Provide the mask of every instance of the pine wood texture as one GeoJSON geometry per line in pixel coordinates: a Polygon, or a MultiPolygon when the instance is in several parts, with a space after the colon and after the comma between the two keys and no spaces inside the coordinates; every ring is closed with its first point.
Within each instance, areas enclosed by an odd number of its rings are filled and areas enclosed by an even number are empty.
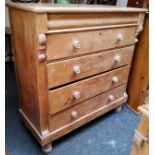
{"type": "Polygon", "coordinates": [[[59,111],[67,108],[84,100],[90,98],[99,94],[103,92],[111,89],[115,87],[123,84],[127,82],[129,70],[129,66],[126,66],[113,71],[108,72],[94,77],[77,82],[73,84],[50,91],[49,92],[49,103],[50,107],[49,110],[51,114],[55,113],[59,111]],[[80,97],[79,99],[75,99],[72,94],[76,91],[80,92],[80,97]],[[118,82],[116,83],[112,81],[113,76],[118,78],[118,82]]]}
{"type": "Polygon", "coordinates": [[[52,34],[53,35],[48,34],[47,37],[47,60],[59,59],[62,58],[74,56],[78,56],[78,55],[91,53],[95,51],[99,51],[122,46],[129,44],[134,44],[135,35],[134,35],[136,31],[136,27],[134,26],[135,27],[130,27],[118,28],[108,29],[92,31],[76,32],[72,33],[52,34]],[[80,48],[75,48],[74,46],[74,42],[79,40],[80,48]],[[117,39],[118,35],[122,35],[122,40],[119,40],[117,39]],[[53,42],[52,43],[52,44],[49,43],[53,42]]]}
{"type": "Polygon", "coordinates": [[[139,107],[138,108],[142,114],[140,122],[137,129],[135,130],[138,131],[135,133],[134,141],[131,152],[131,155],[149,155],[149,104],[145,105],[143,105],[139,107]],[[137,133],[138,132],[139,133],[137,136],[137,133]]]}
{"type": "Polygon", "coordinates": [[[144,101],[148,87],[149,79],[149,18],[147,13],[144,24],[144,29],[140,36],[139,37],[139,42],[136,47],[132,65],[127,90],[129,97],[127,104],[135,113],[139,113],[137,107],[143,104],[144,102],[144,101]]]}
{"type": "Polygon", "coordinates": [[[77,28],[86,27],[88,28],[94,26],[101,26],[123,24],[133,24],[138,22],[138,13],[126,14],[122,14],[120,17],[119,14],[121,13],[114,13],[116,14],[110,13],[103,14],[99,13],[95,13],[97,14],[91,13],[86,13],[85,16],[81,16],[80,14],[76,14],[74,13],[70,14],[66,13],[68,14],[48,14],[48,30],[59,29],[65,29],[77,27],[77,28]],[[67,18],[67,23],[66,21],[67,18]],[[93,23],[92,21],[93,19],[93,23]]]}
{"type": "Polygon", "coordinates": [[[33,134],[43,148],[47,148],[52,141],[64,135],[111,110],[125,103],[127,99],[126,88],[135,45],[139,31],[141,31],[142,23],[145,9],[103,7],[99,6],[94,7],[86,6],[76,7],[72,5],[63,7],[58,5],[44,4],[22,4],[8,3],[9,8],[12,37],[14,52],[16,73],[17,79],[20,102],[20,112],[24,122],[33,134]],[[108,18],[107,23],[103,19],[108,18]],[[63,23],[59,22],[63,20],[63,23]]]}
{"type": "Polygon", "coordinates": [[[57,4],[52,4],[40,3],[42,4],[36,3],[30,3],[32,4],[26,3],[26,4],[9,2],[8,4],[7,2],[7,6],[11,7],[9,8],[14,8],[23,10],[32,12],[41,13],[110,13],[117,13],[115,12],[122,13],[138,13],[143,12],[144,14],[147,10],[148,9],[143,9],[131,8],[115,7],[111,6],[107,7],[108,6],[104,7],[103,5],[95,5],[97,6],[91,5],[84,5],[68,4],[64,6],[65,5],[57,4]]]}
{"type": "Polygon", "coordinates": [[[72,107],[65,110],[64,111],[51,116],[50,119],[50,131],[61,130],[60,128],[64,128],[66,126],[71,126],[69,125],[75,122],[73,121],[78,121],[78,119],[82,119],[82,117],[87,117],[87,115],[89,115],[94,112],[101,108],[105,108],[106,107],[110,104],[115,104],[113,103],[119,101],[119,100],[124,98],[124,93],[126,86],[127,85],[123,85],[121,86],[116,88],[99,95],[98,95],[93,98],[91,98],[79,104],[72,106],[72,107]],[[108,98],[109,95],[114,95],[115,97],[114,101],[110,101],[108,98]],[[77,112],[77,117],[75,118],[71,115],[73,111],[77,112]]]}
{"type": "MultiPolygon", "coordinates": [[[[12,10],[9,10],[10,15],[10,19],[12,34],[12,42],[13,42],[15,65],[18,84],[18,89],[20,100],[21,105],[20,103],[21,108],[40,132],[41,132],[42,129],[41,125],[45,123],[44,128],[48,127],[47,126],[47,118],[45,117],[39,117],[42,115],[42,111],[44,111],[43,114],[47,113],[46,109],[47,105],[46,100],[47,102],[47,96],[46,98],[47,93],[46,86],[46,80],[44,80],[46,77],[44,62],[41,66],[40,64],[36,58],[37,54],[37,34],[39,31],[39,29],[44,29],[44,24],[47,24],[45,23],[39,24],[39,28],[37,23],[38,21],[38,17],[33,14],[34,13],[28,12],[26,13],[20,10],[16,10],[10,9],[12,10]],[[43,122],[39,120],[40,119],[44,119],[43,122]],[[38,81],[42,80],[42,84],[38,81]],[[42,76],[38,76],[39,73],[42,76]],[[43,106],[42,108],[39,106],[43,106]]],[[[44,14],[39,17],[39,18],[44,20],[44,14]]]]}
{"type": "Polygon", "coordinates": [[[130,46],[132,47],[121,48],[121,49],[107,51],[105,52],[101,52],[84,56],[80,57],[73,58],[68,60],[58,61],[53,63],[49,63],[47,64],[48,76],[48,87],[50,88],[54,87],[67,83],[81,79],[85,77],[87,77],[113,69],[126,65],[130,64],[132,59],[134,48],[134,46],[130,46]],[[81,67],[80,68],[80,73],[76,74],[78,73],[74,72],[74,68],[77,66],[81,67]],[[117,61],[116,57],[120,57],[120,61],[117,61]],[[63,72],[65,69],[65,74],[63,74],[63,72]]]}

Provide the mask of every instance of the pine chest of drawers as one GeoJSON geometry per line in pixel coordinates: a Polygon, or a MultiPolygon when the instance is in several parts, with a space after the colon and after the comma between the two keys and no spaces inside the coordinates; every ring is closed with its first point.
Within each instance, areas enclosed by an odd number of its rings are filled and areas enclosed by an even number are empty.
{"type": "Polygon", "coordinates": [[[137,37],[142,28],[143,21],[146,9],[104,7],[102,6],[78,6],[70,5],[63,6],[47,4],[32,4],[8,3],[12,35],[16,73],[18,85],[20,103],[20,112],[26,125],[32,132],[42,147],[44,152],[49,152],[51,149],[51,142],[60,137],[68,133],[84,124],[109,111],[116,108],[119,110],[121,105],[126,102],[127,98],[126,88],[135,45],[137,41],[137,37]]]}

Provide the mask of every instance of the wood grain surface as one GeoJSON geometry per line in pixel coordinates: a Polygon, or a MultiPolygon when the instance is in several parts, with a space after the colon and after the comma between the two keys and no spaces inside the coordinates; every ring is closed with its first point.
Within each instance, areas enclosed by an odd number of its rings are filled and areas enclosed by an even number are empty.
{"type": "Polygon", "coordinates": [[[136,28],[134,25],[133,27],[115,28],[101,30],[97,30],[91,31],[69,33],[55,34],[47,34],[47,60],[50,60],[57,59],[85,54],[108,49],[127,45],[132,44],[134,43],[136,28]],[[79,48],[75,48],[74,42],[79,41],[80,46],[79,48]],[[122,39],[118,41],[118,35],[122,35],[122,39]]]}
{"type": "Polygon", "coordinates": [[[53,114],[64,109],[74,105],[84,100],[97,95],[115,87],[123,84],[127,82],[130,66],[127,66],[99,75],[74,83],[70,85],[49,91],[49,110],[50,114],[53,114]],[[81,95],[79,99],[75,99],[72,94],[76,91],[80,92],[81,95]],[[118,79],[118,83],[114,83],[112,80],[113,77],[117,77],[118,79]]]}
{"type": "Polygon", "coordinates": [[[87,77],[100,73],[116,68],[121,66],[126,65],[131,63],[134,49],[134,46],[130,46],[132,47],[128,47],[115,50],[109,50],[106,52],[101,52],[84,56],[80,57],[77,57],[72,59],[68,59],[63,61],[59,61],[47,64],[48,76],[48,87],[50,88],[64,84],[81,79],[87,77]],[[79,66],[80,70],[80,73],[77,74],[74,70],[75,66],[79,66]],[[120,57],[120,61],[115,60],[117,59],[115,58],[120,57]]]}

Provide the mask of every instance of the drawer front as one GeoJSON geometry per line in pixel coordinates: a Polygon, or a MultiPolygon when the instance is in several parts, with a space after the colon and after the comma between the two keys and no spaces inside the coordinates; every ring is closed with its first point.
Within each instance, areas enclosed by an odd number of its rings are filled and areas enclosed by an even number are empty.
{"type": "Polygon", "coordinates": [[[68,57],[80,55],[93,52],[122,46],[130,44],[133,44],[134,42],[136,27],[132,26],[134,27],[127,27],[115,28],[100,30],[96,30],[80,32],[63,33],[57,34],[47,34],[47,60],[51,60],[56,59],[68,57]]]}
{"type": "Polygon", "coordinates": [[[48,14],[48,28],[49,30],[60,29],[76,28],[80,28],[96,26],[112,25],[125,24],[130,24],[135,23],[135,25],[138,21],[138,13],[121,13],[123,14],[117,13],[104,13],[106,14],[100,13],[89,13],[79,14],[75,13],[69,14],[62,14],[58,13],[60,14],[48,14]]]}
{"type": "Polygon", "coordinates": [[[53,131],[57,130],[66,126],[68,126],[73,123],[79,120],[80,118],[82,122],[82,118],[87,116],[88,115],[92,115],[90,114],[102,108],[106,108],[108,106],[112,107],[114,103],[120,99],[122,99],[124,98],[124,94],[126,87],[126,85],[121,85],[123,86],[120,86],[104,93],[94,97],[95,98],[93,98],[86,100],[83,102],[67,109],[54,115],[50,116],[50,130],[53,131]],[[113,100],[111,100],[111,99],[113,95],[113,100]]]}
{"type": "Polygon", "coordinates": [[[75,58],[67,60],[55,62],[56,63],[50,63],[47,65],[48,75],[48,87],[50,88],[54,87],[67,83],[81,79],[87,77],[116,68],[121,66],[126,65],[131,63],[134,47],[132,46],[133,47],[129,47],[115,50],[111,51],[98,53],[80,57],[75,58]]]}
{"type": "Polygon", "coordinates": [[[83,80],[67,86],[53,90],[49,91],[49,102],[50,114],[53,114],[80,102],[89,98],[97,95],[122,84],[126,83],[128,78],[129,69],[130,67],[128,66],[127,66],[120,68],[103,74],[87,79],[83,80]]]}

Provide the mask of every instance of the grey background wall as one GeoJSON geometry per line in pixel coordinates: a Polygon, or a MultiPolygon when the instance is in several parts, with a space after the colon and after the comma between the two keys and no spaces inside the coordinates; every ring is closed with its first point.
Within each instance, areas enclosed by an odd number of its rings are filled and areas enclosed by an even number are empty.
{"type": "MultiPolygon", "coordinates": [[[[9,8],[5,7],[5,26],[8,27],[10,26],[9,21],[8,9],[9,8]]],[[[10,0],[5,0],[5,2],[8,2],[10,0]]]]}
{"type": "Polygon", "coordinates": [[[127,6],[127,4],[128,0],[117,0],[117,6],[125,6],[123,7],[127,6]]]}

